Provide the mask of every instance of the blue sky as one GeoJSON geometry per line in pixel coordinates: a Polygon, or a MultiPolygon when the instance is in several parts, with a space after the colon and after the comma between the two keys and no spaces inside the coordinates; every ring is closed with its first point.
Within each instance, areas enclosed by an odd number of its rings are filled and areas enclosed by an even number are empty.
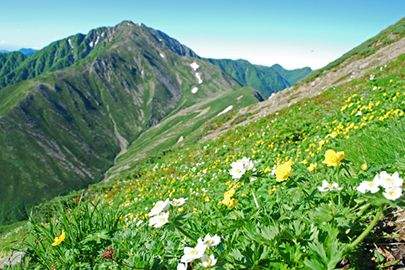
{"type": "Polygon", "coordinates": [[[405,0],[349,0],[332,1],[272,0],[252,0],[248,1],[230,0],[207,0],[201,1],[185,0],[71,0],[67,1],[47,0],[0,0],[0,50],[16,50],[22,48],[40,49],[57,40],[79,33],[86,34],[92,29],[104,26],[113,26],[125,20],[130,20],[136,23],[141,22],[148,26],[162,31],[189,47],[202,57],[238,59],[245,59],[255,64],[271,66],[277,62],[287,69],[300,68],[306,66],[316,69],[322,67],[399,20],[405,16],[405,0]]]}

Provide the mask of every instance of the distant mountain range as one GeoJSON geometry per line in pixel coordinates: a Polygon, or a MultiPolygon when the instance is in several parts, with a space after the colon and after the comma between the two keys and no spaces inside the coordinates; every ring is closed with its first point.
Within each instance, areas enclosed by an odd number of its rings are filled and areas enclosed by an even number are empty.
{"type": "Polygon", "coordinates": [[[308,74],[312,72],[311,68],[307,67],[300,69],[290,70],[286,70],[277,64],[270,67],[255,65],[243,59],[238,60],[220,59],[206,59],[229,74],[237,81],[241,84],[249,86],[259,90],[262,94],[268,98],[271,94],[291,86],[307,76],[308,74]]]}
{"type": "MultiPolygon", "coordinates": [[[[28,48],[23,48],[17,51],[20,52],[26,56],[30,56],[34,54],[34,53],[39,50],[36,50],[28,48]]],[[[0,50],[0,54],[6,53],[10,53],[15,51],[0,50]]]]}

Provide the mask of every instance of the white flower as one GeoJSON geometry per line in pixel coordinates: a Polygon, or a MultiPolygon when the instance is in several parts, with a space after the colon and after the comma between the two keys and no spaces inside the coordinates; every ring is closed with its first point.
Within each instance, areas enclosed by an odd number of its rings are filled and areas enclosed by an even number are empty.
{"type": "Polygon", "coordinates": [[[209,258],[206,254],[203,254],[202,258],[201,256],[202,266],[206,268],[209,267],[214,266],[216,264],[217,260],[212,253],[210,256],[209,258]]]}
{"type": "Polygon", "coordinates": [[[177,270],[187,270],[187,263],[183,264],[184,263],[179,263],[177,267],[177,270]]]}
{"type": "Polygon", "coordinates": [[[168,210],[170,206],[169,203],[169,199],[168,199],[164,201],[158,201],[151,210],[149,214],[147,215],[151,216],[154,216],[159,214],[160,212],[168,210]]]}
{"type": "Polygon", "coordinates": [[[216,235],[215,235],[211,237],[210,234],[207,234],[204,239],[204,242],[200,237],[198,240],[198,244],[202,244],[208,246],[215,246],[219,244],[220,242],[220,237],[216,235]]]}
{"type": "Polygon", "coordinates": [[[325,180],[323,180],[322,183],[322,187],[318,187],[318,190],[322,192],[325,191],[337,191],[342,189],[342,187],[338,187],[338,184],[336,183],[329,184],[331,183],[329,183],[325,180]]]}
{"type": "Polygon", "coordinates": [[[173,199],[170,203],[172,206],[176,206],[177,207],[183,205],[188,198],[181,198],[177,199],[173,199]]]}
{"type": "Polygon", "coordinates": [[[149,226],[155,226],[153,227],[157,228],[161,227],[168,222],[169,212],[163,212],[165,213],[160,213],[160,214],[149,219],[149,226]]]}
{"type": "Polygon", "coordinates": [[[202,257],[205,251],[207,246],[199,243],[193,248],[189,247],[185,247],[184,250],[184,254],[181,259],[181,263],[182,262],[186,263],[191,262],[202,257]]]}
{"type": "Polygon", "coordinates": [[[271,175],[275,175],[275,174],[277,170],[276,171],[276,167],[275,165],[271,171],[271,175]]]}
{"type": "Polygon", "coordinates": [[[390,187],[385,189],[385,192],[383,192],[384,197],[390,200],[395,200],[401,197],[402,195],[402,188],[400,187],[390,187]]]}
{"type": "Polygon", "coordinates": [[[363,181],[357,188],[358,191],[362,193],[365,193],[369,191],[372,193],[375,193],[379,191],[379,184],[373,181],[363,181]]]}
{"type": "Polygon", "coordinates": [[[249,160],[248,160],[243,164],[245,165],[245,169],[247,170],[251,170],[253,169],[254,165],[253,161],[249,160]]]}
{"type": "Polygon", "coordinates": [[[244,174],[246,170],[243,162],[241,161],[243,160],[239,160],[239,161],[231,163],[231,170],[229,170],[230,175],[231,173],[232,178],[237,179],[241,178],[243,174],[244,174]]]}
{"type": "Polygon", "coordinates": [[[358,111],[355,115],[356,116],[361,116],[362,115],[362,111],[358,111]]]}
{"type": "Polygon", "coordinates": [[[136,224],[136,226],[138,226],[143,223],[143,220],[139,220],[136,224]]]}
{"type": "Polygon", "coordinates": [[[379,174],[377,174],[373,180],[375,182],[385,188],[396,187],[401,187],[403,184],[403,179],[399,178],[399,176],[398,172],[396,172],[391,176],[385,171],[384,171],[379,174]]]}

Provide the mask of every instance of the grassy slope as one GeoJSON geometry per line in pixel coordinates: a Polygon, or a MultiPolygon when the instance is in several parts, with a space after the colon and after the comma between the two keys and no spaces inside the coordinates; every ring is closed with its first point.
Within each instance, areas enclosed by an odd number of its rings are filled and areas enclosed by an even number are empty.
{"type": "MultiPolygon", "coordinates": [[[[234,110],[258,102],[258,101],[253,95],[254,90],[248,87],[241,88],[237,83],[234,86],[235,91],[223,92],[224,84],[222,76],[225,76],[225,80],[233,81],[227,74],[221,75],[219,69],[204,61],[200,60],[193,60],[200,65],[197,71],[202,73],[203,83],[196,85],[194,80],[183,80],[182,84],[183,94],[179,102],[180,105],[174,110],[158,125],[148,130],[135,140],[124,155],[120,156],[115,167],[110,169],[109,176],[124,168],[128,169],[136,167],[141,159],[148,157],[153,156],[176,143],[181,136],[186,137],[193,131],[193,137],[201,137],[202,134],[197,135],[198,132],[194,132],[198,128],[205,122],[212,118],[227,107],[233,104],[234,110]],[[198,118],[197,116],[203,109],[208,109],[208,112],[198,118]],[[200,89],[194,94],[190,91],[195,85],[200,89]]],[[[193,73],[190,66],[177,64],[174,68],[183,78],[187,78],[188,74],[193,73]]]]}
{"type": "MultiPolygon", "coordinates": [[[[399,60],[391,63],[384,68],[376,67],[362,78],[329,90],[310,100],[303,100],[274,114],[229,132],[225,136],[204,144],[192,145],[168,154],[153,164],[146,163],[131,174],[127,174],[108,190],[97,196],[103,199],[99,208],[104,214],[119,206],[122,214],[119,225],[113,229],[113,238],[101,241],[101,245],[79,244],[83,247],[96,248],[100,254],[106,247],[111,246],[120,253],[115,255],[128,265],[160,269],[175,269],[185,246],[193,246],[193,241],[185,239],[174,228],[167,225],[158,229],[149,228],[144,222],[139,228],[134,224],[143,219],[155,202],[160,199],[186,197],[190,198],[182,208],[189,214],[185,220],[179,220],[192,237],[203,237],[206,233],[221,235],[221,248],[214,248],[215,255],[219,260],[218,264],[221,269],[268,267],[299,269],[329,269],[334,269],[341,258],[338,254],[348,246],[365,228],[377,211],[379,204],[395,206],[397,202],[380,199],[374,194],[364,195],[352,189],[363,180],[370,180],[383,169],[391,173],[398,171],[402,178],[405,173],[404,158],[404,125],[405,77],[404,55],[399,60]],[[218,206],[224,194],[232,186],[229,171],[232,162],[244,156],[256,161],[257,170],[263,172],[254,183],[259,204],[264,207],[256,210],[250,189],[240,186],[234,196],[239,201],[235,207],[218,206]],[[337,181],[335,170],[322,164],[327,148],[345,152],[346,170],[342,170],[337,181]],[[293,160],[292,172],[287,181],[278,183],[270,172],[273,167],[286,160],[293,160]],[[317,190],[323,179],[339,182],[344,189],[338,193],[322,193],[317,190]],[[310,163],[317,163],[318,167],[311,172],[306,169],[310,163]],[[368,167],[367,171],[360,168],[365,162],[368,167]],[[308,158],[308,165],[298,163],[308,158]],[[331,195],[337,205],[330,205],[331,195]],[[370,74],[374,74],[376,79],[369,81],[370,74]],[[332,255],[322,257],[322,252],[332,255]],[[132,212],[134,221],[128,218],[132,212]]],[[[382,232],[377,230],[357,247],[345,255],[354,269],[375,269],[376,265],[367,258],[368,250],[379,242],[374,236],[382,237],[382,232]]],[[[63,252],[73,248],[74,240],[71,231],[77,227],[61,222],[54,227],[37,231],[32,241],[45,236],[48,246],[53,240],[53,235],[58,235],[61,229],[67,230],[68,238],[59,246],[63,252]]],[[[49,265],[60,261],[59,254],[45,245],[46,253],[39,253],[49,265]]],[[[91,263],[93,267],[103,264],[114,268],[114,262],[101,259],[97,256],[91,263]]],[[[403,236],[387,231],[385,242],[396,241],[403,236]]],[[[98,225],[88,229],[94,234],[103,228],[98,225]]],[[[97,223],[95,217],[86,216],[89,222],[97,223]]],[[[387,259],[383,256],[378,259],[382,264],[387,259]]],[[[55,219],[64,215],[60,212],[56,212],[55,219]]],[[[67,265],[74,265],[72,261],[66,260],[67,265]]],[[[386,211],[387,218],[391,218],[390,213],[386,211]]],[[[172,215],[176,215],[177,210],[173,209],[172,215]]],[[[79,212],[73,215],[77,219],[79,212]]]]}
{"type": "Polygon", "coordinates": [[[322,76],[322,72],[326,70],[332,70],[332,69],[351,57],[354,56],[360,57],[360,58],[368,56],[376,52],[382,47],[390,44],[401,38],[405,35],[405,18],[402,18],[401,20],[382,31],[377,35],[371,38],[360,45],[354,48],[337,59],[324,67],[313,72],[302,81],[307,82],[315,79],[317,77],[322,76]]]}

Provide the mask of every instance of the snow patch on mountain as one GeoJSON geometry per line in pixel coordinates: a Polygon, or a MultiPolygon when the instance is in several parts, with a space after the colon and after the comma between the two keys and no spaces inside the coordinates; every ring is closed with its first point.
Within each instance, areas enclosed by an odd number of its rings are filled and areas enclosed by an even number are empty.
{"type": "Polygon", "coordinates": [[[191,68],[195,71],[199,68],[199,66],[196,62],[192,62],[194,63],[190,64],[191,68]]]}
{"type": "Polygon", "coordinates": [[[218,113],[217,117],[218,116],[225,113],[229,112],[233,107],[233,105],[228,106],[226,109],[225,109],[219,113],[218,113]]]}
{"type": "Polygon", "coordinates": [[[94,44],[94,47],[98,44],[100,36],[97,35],[97,38],[94,44]]]}
{"type": "Polygon", "coordinates": [[[194,94],[199,90],[198,87],[194,86],[191,90],[192,93],[194,94]]]}
{"type": "Polygon", "coordinates": [[[68,39],[69,49],[73,49],[72,42],[71,44],[71,39],[68,39]]]}
{"type": "Polygon", "coordinates": [[[195,75],[197,79],[199,85],[200,84],[203,82],[201,75],[201,73],[196,73],[195,75]]]}

